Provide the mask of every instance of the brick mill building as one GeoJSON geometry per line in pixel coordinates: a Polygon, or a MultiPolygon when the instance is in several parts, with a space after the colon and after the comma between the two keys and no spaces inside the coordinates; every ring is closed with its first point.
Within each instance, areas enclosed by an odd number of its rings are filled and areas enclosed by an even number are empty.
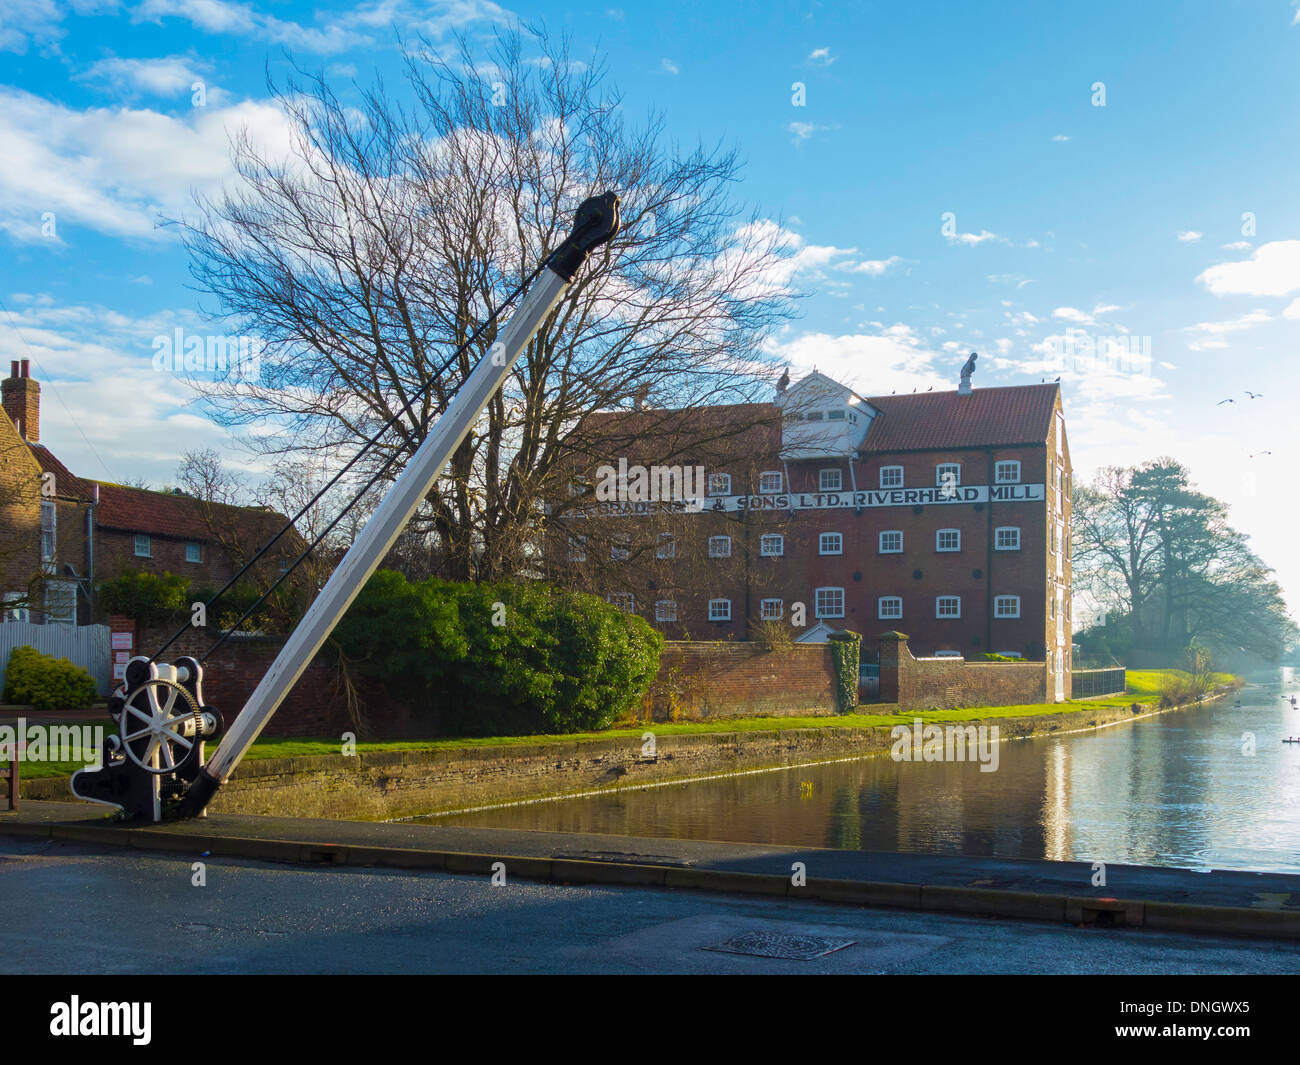
{"type": "Polygon", "coordinates": [[[822,640],[838,628],[861,632],[868,653],[882,631],[903,631],[917,656],[982,658],[987,652],[1046,663],[1049,693],[1068,694],[1071,644],[1070,463],[1059,384],[973,388],[966,372],[959,390],[865,397],[815,371],[768,402],[678,410],[639,409],[589,414],[572,435],[568,490],[551,506],[545,552],[550,577],[596,592],[643,616],[670,638],[705,640],[749,639],[761,622],[793,624],[797,640],[822,640]]]}
{"type": "MultiPolygon", "coordinates": [[[[267,509],[224,505],[173,492],[160,492],[76,477],[39,438],[40,389],[25,360],[12,363],[9,377],[0,382],[5,417],[0,419],[0,595],[5,606],[0,618],[41,623],[88,624],[95,620],[94,587],[100,582],[131,572],[169,573],[190,578],[192,587],[216,589],[226,582],[249,555],[283,526],[286,518],[267,509]]],[[[305,546],[295,531],[277,545],[261,576],[273,575],[305,546]]]]}

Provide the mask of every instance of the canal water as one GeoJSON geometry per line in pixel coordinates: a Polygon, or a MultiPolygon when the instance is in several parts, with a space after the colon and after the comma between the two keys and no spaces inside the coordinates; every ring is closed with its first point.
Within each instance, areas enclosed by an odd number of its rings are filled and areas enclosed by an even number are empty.
{"type": "Polygon", "coordinates": [[[1099,730],[1001,743],[997,771],[981,772],[976,762],[896,762],[887,753],[864,758],[427,818],[433,823],[869,850],[1117,862],[1189,868],[1300,872],[1300,744],[1282,744],[1283,736],[1300,737],[1300,711],[1290,707],[1289,696],[1300,692],[1289,672],[1268,683],[1253,685],[1210,706],[1151,717],[1099,730]],[[1255,754],[1247,754],[1249,734],[1254,736],[1255,754]]]}

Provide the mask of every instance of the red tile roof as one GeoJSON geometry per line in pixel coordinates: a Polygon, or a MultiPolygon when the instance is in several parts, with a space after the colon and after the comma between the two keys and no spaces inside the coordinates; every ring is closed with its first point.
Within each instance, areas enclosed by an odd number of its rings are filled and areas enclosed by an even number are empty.
{"type": "Polygon", "coordinates": [[[222,526],[233,524],[253,542],[260,544],[281,527],[287,519],[270,511],[253,507],[237,507],[216,503],[206,504],[190,496],[158,492],[97,481],[101,499],[96,510],[96,524],[103,528],[196,541],[211,540],[212,532],[205,507],[210,507],[212,518],[222,526]]]}
{"type": "Polygon", "coordinates": [[[870,397],[868,401],[877,411],[861,451],[876,452],[1046,443],[1060,385],[1054,384],[979,388],[964,396],[956,391],[870,397]]]}
{"type": "Polygon", "coordinates": [[[29,447],[43,473],[52,473],[54,477],[54,493],[56,498],[67,499],[88,503],[93,502],[93,484],[75,476],[43,444],[27,442],[29,447]]]}

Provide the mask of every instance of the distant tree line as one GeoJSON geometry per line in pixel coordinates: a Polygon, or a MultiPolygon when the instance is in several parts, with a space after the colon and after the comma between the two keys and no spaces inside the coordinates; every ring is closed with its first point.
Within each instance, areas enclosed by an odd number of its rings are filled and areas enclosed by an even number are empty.
{"type": "Polygon", "coordinates": [[[1075,593],[1100,605],[1106,621],[1075,634],[1082,654],[1109,654],[1121,660],[1134,650],[1163,652],[1171,662],[1180,660],[1188,648],[1206,648],[1218,659],[1244,653],[1275,664],[1296,645],[1300,632],[1290,616],[1272,570],[1251,549],[1247,537],[1230,526],[1227,505],[1197,490],[1185,466],[1167,456],[1135,466],[1103,468],[1090,485],[1076,487],[1073,500],[1073,554],[1075,593]]]}

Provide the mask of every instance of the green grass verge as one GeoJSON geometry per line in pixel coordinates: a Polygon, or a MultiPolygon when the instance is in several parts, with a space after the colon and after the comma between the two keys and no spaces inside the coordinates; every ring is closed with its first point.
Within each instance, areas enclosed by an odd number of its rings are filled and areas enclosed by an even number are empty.
{"type": "MultiPolygon", "coordinates": [[[[862,713],[808,717],[752,717],[695,722],[662,722],[627,725],[598,732],[551,735],[451,738],[356,743],[357,753],[581,743],[617,738],[640,738],[645,731],[652,731],[658,736],[817,728],[862,728],[891,727],[903,720],[918,718],[926,722],[951,722],[995,718],[1015,718],[1066,714],[1099,706],[1153,705],[1158,701],[1164,673],[1183,673],[1178,670],[1129,671],[1127,694],[1075,701],[995,707],[973,707],[909,712],[901,715],[862,713]]],[[[245,757],[255,759],[334,755],[340,753],[340,741],[308,738],[258,739],[245,757]]],[[[21,775],[28,780],[68,776],[82,765],[77,763],[24,763],[21,775]]],[[[1236,679],[1229,673],[1215,674],[1216,683],[1229,684],[1236,679]]]]}

